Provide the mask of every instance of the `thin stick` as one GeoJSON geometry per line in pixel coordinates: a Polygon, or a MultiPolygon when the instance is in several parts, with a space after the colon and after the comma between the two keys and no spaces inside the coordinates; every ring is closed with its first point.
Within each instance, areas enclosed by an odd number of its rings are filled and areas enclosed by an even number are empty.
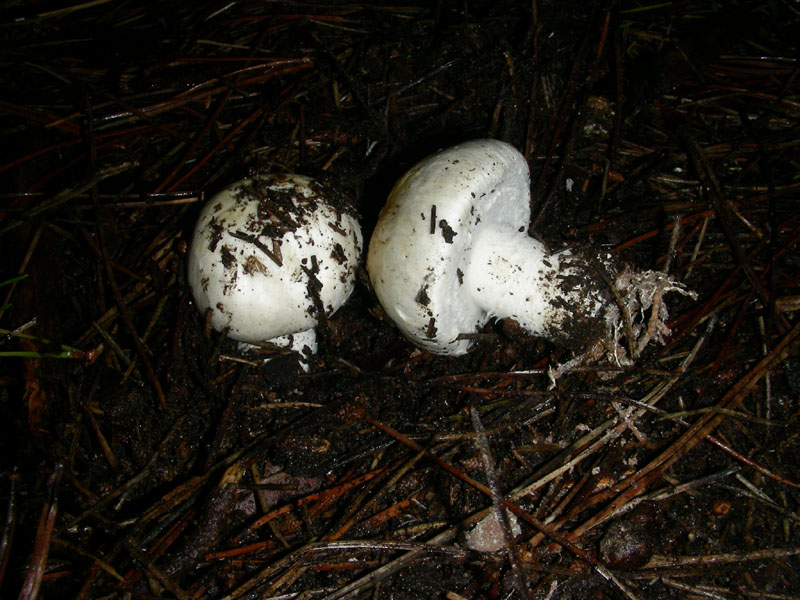
{"type": "Polygon", "coordinates": [[[52,539],[53,532],[58,511],[58,490],[63,472],[63,465],[57,464],[50,478],[48,495],[48,499],[43,507],[34,543],[33,558],[17,600],[35,600],[38,596],[39,589],[42,581],[52,539]]]}
{"type": "Polygon", "coordinates": [[[481,457],[493,507],[493,513],[502,530],[504,544],[506,548],[506,553],[513,572],[515,587],[522,598],[531,598],[526,576],[522,566],[521,556],[513,534],[510,519],[499,488],[499,484],[494,462],[485,429],[476,408],[472,406],[470,410],[470,415],[476,435],[475,444],[481,457]]]}
{"type": "MultiPolygon", "coordinates": [[[[610,488],[602,497],[610,499],[616,494],[619,495],[596,515],[574,529],[567,537],[571,540],[575,540],[600,523],[612,517],[633,498],[643,493],[649,483],[657,478],[668,468],[692,449],[721,423],[726,416],[714,413],[700,418],[678,439],[671,446],[633,476],[610,488]]],[[[733,386],[723,397],[717,406],[732,409],[736,407],[770,368],[784,360],[794,339],[800,334],[800,322],[774,347],[771,352],[733,386]]]]}
{"type": "MultiPolygon", "coordinates": [[[[99,201],[97,197],[97,185],[100,180],[99,175],[110,176],[105,174],[109,169],[105,169],[89,179],[90,184],[83,191],[89,191],[95,211],[95,225],[97,233],[98,247],[100,251],[105,272],[121,317],[125,326],[132,338],[140,358],[153,387],[161,410],[166,410],[166,398],[149,357],[149,352],[144,343],[138,334],[130,310],[125,302],[114,273],[108,252],[105,236],[105,231],[100,214],[99,201]]],[[[92,122],[92,106],[87,95],[85,101],[88,119],[87,118],[88,128],[87,135],[89,147],[90,168],[94,169],[96,161],[96,149],[94,133],[92,122]]]]}

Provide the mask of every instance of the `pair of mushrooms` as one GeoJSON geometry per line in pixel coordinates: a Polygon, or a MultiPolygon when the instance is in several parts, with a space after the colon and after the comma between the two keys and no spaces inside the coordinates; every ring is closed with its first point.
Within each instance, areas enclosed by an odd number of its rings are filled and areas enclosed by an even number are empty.
{"type": "MultiPolygon", "coordinates": [[[[494,140],[475,140],[438,152],[415,165],[396,183],[380,215],[369,245],[367,268],[374,291],[388,316],[411,342],[432,353],[454,355],[466,353],[472,343],[469,334],[476,332],[491,318],[512,318],[528,333],[571,347],[603,346],[619,355],[620,293],[631,299],[629,308],[649,309],[643,289],[653,290],[656,274],[610,280],[600,272],[611,262],[585,259],[568,250],[552,253],[539,241],[526,235],[530,213],[529,169],[525,159],[512,145],[494,140]],[[613,292],[607,282],[620,289],[613,292]]],[[[306,177],[284,174],[250,178],[232,185],[213,198],[203,209],[196,227],[188,261],[188,278],[199,310],[210,311],[210,324],[236,341],[253,343],[270,342],[308,355],[316,350],[314,327],[339,309],[352,291],[363,238],[355,215],[328,203],[320,185],[306,177]]],[[[669,289],[680,288],[673,281],[669,289]]]]}

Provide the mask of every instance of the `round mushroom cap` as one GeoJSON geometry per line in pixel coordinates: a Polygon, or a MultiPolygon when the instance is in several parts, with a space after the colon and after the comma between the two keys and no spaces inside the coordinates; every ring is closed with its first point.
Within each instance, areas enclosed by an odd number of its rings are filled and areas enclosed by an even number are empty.
{"type": "Polygon", "coordinates": [[[484,225],[510,226],[523,232],[528,226],[530,211],[529,169],[525,159],[512,145],[496,140],[483,139],[471,141],[446,149],[424,159],[409,170],[395,185],[380,215],[369,245],[367,267],[373,288],[386,313],[412,342],[432,353],[454,355],[466,353],[472,342],[459,336],[472,333],[484,325],[491,315],[476,304],[464,284],[475,230],[484,225]]]}
{"type": "Polygon", "coordinates": [[[211,311],[211,326],[218,331],[228,328],[228,337],[243,342],[262,342],[314,328],[323,315],[329,316],[342,306],[353,289],[356,270],[362,247],[362,236],[358,222],[353,215],[333,207],[325,198],[321,186],[308,177],[291,174],[273,174],[246,179],[229,186],[210,200],[202,210],[195,229],[188,260],[188,280],[200,312],[211,311]]]}

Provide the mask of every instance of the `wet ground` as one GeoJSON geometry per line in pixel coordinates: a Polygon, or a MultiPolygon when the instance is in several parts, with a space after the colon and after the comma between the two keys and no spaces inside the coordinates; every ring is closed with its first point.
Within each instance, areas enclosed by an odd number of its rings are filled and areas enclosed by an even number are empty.
{"type": "MultiPolygon", "coordinates": [[[[0,405],[2,412],[2,597],[147,598],[476,598],[799,598],[798,486],[800,202],[797,7],[787,1],[733,6],[500,2],[384,5],[277,2],[134,4],[7,4],[0,9],[3,85],[0,97],[1,269],[0,405]],[[527,156],[532,176],[531,233],[551,246],[609,253],[636,271],[665,270],[698,296],[664,295],[669,337],[644,349],[628,366],[606,358],[571,363],[573,351],[527,335],[514,321],[487,323],[465,357],[439,357],[415,349],[386,318],[361,264],[352,296],[319,330],[319,350],[305,372],[295,355],[268,349],[248,354],[210,328],[192,302],[184,269],[192,227],[206,198],[247,174],[288,170],[312,176],[333,191],[334,203],[355,207],[367,240],[392,184],[410,165],[439,148],[479,136],[507,140],[527,156]],[[519,534],[491,536],[492,547],[469,546],[467,532],[503,505],[514,514],[519,534]],[[566,365],[553,387],[551,368],[566,365]]],[[[651,311],[644,309],[631,326],[648,325],[651,311]]]]}

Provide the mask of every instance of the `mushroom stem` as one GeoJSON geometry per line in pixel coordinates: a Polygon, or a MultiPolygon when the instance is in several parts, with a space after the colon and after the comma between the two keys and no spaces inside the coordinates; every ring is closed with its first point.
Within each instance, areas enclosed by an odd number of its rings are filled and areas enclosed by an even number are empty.
{"type": "Polygon", "coordinates": [[[316,354],[317,350],[316,328],[311,328],[306,330],[273,338],[267,341],[277,346],[297,352],[304,356],[308,354],[316,354]]]}
{"type": "MultiPolygon", "coordinates": [[[[315,328],[311,328],[306,330],[290,334],[279,336],[265,341],[264,344],[271,344],[283,350],[287,350],[299,354],[299,364],[304,372],[308,372],[310,368],[310,357],[317,353],[318,348],[315,328]]],[[[252,344],[248,342],[239,342],[238,346],[239,352],[246,352],[254,348],[258,348],[261,344],[252,344]]],[[[271,359],[264,359],[267,361],[271,359]]]]}
{"type": "Polygon", "coordinates": [[[573,347],[581,347],[597,340],[606,331],[606,311],[613,303],[610,293],[590,262],[567,249],[551,254],[543,243],[508,225],[481,224],[476,230],[464,281],[475,302],[492,317],[513,319],[530,334],[573,347]]]}

